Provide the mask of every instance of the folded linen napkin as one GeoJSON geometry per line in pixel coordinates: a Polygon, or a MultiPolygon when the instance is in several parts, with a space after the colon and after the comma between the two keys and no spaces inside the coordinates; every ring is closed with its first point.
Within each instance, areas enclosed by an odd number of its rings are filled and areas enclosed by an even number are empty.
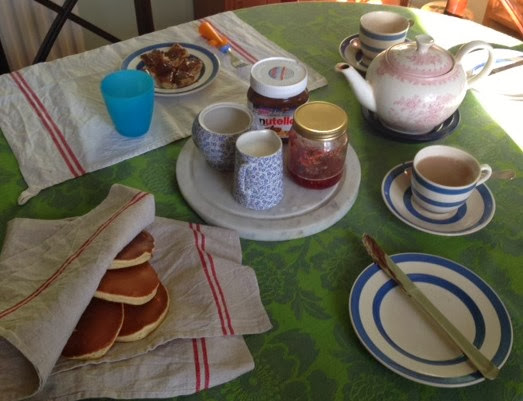
{"type": "Polygon", "coordinates": [[[252,369],[255,365],[241,335],[264,332],[272,327],[260,299],[256,277],[252,269],[241,265],[241,249],[238,235],[234,231],[154,217],[154,200],[152,195],[115,184],[106,199],[92,211],[78,218],[55,221],[15,219],[9,223],[4,246],[0,255],[0,391],[2,400],[14,400],[30,396],[43,400],[73,400],[88,397],[138,398],[151,397],[169,397],[191,393],[226,382],[252,369]],[[59,356],[83,311],[90,301],[106,269],[119,251],[144,228],[155,237],[155,250],[151,263],[170,294],[170,307],[164,322],[144,340],[128,343],[116,343],[103,358],[91,361],[68,360],[59,356]]]}
{"type": "MultiPolygon", "coordinates": [[[[18,204],[23,204],[43,189],[90,172],[106,167],[191,135],[191,124],[198,112],[209,104],[221,101],[247,103],[246,94],[249,84],[250,66],[237,69],[230,64],[229,58],[210,46],[198,33],[199,21],[194,21],[79,54],[50,62],[34,65],[0,77],[0,122],[2,130],[18,161],[21,172],[28,187],[19,197],[18,204]],[[152,125],[146,136],[133,139],[123,137],[116,132],[104,105],[99,88],[101,80],[107,73],[119,69],[124,59],[130,54],[143,47],[166,42],[188,42],[204,47],[215,53],[221,60],[220,72],[212,84],[198,92],[178,97],[156,97],[152,125]]],[[[295,57],[272,42],[230,12],[207,18],[217,29],[227,33],[235,49],[249,62],[273,56],[295,57]]],[[[309,91],[327,84],[326,79],[307,65],[309,76],[309,91]]]]}

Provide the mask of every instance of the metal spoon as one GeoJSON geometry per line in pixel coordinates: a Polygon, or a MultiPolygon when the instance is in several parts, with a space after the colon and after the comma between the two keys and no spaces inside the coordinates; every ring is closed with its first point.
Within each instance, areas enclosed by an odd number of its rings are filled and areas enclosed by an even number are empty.
{"type": "Polygon", "coordinates": [[[516,172],[513,170],[509,169],[507,170],[503,170],[493,171],[491,176],[490,178],[500,179],[505,180],[513,180],[516,176],[516,172]]]}

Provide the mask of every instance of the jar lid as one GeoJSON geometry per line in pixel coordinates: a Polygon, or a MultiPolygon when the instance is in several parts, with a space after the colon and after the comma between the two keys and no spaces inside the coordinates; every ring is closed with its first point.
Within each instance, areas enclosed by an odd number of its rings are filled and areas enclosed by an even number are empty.
{"type": "Polygon", "coordinates": [[[454,59],[448,51],[434,44],[433,38],[428,35],[417,35],[415,42],[404,42],[390,47],[386,52],[385,56],[388,63],[396,70],[406,74],[427,78],[441,76],[451,71],[455,64],[454,59]]]}
{"type": "Polygon", "coordinates": [[[271,57],[259,61],[252,66],[250,78],[250,85],[253,90],[259,94],[268,98],[285,99],[291,97],[296,96],[305,90],[307,86],[307,71],[305,67],[292,59],[280,57],[271,57]]]}
{"type": "Polygon", "coordinates": [[[348,125],[348,116],[342,108],[334,104],[322,101],[314,101],[302,105],[297,108],[294,115],[294,129],[305,138],[316,140],[325,141],[333,139],[345,133],[348,125]]]}

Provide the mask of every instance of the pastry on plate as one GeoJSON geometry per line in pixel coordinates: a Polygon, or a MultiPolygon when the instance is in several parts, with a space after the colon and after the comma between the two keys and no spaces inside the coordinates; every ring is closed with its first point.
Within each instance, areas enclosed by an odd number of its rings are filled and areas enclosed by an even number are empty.
{"type": "Polygon", "coordinates": [[[157,87],[165,89],[173,89],[182,88],[191,85],[199,79],[203,66],[203,62],[197,57],[190,54],[181,44],[175,43],[166,51],[156,49],[150,52],[142,54],[140,57],[143,61],[145,65],[144,70],[150,74],[154,79],[157,87]]]}

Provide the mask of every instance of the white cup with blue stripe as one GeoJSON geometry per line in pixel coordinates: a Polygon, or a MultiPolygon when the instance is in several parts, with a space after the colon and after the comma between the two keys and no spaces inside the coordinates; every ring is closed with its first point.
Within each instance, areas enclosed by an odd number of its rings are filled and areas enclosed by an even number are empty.
{"type": "Polygon", "coordinates": [[[363,62],[370,64],[370,61],[381,52],[396,44],[404,42],[406,39],[408,30],[412,24],[411,20],[397,13],[388,11],[375,11],[364,14],[360,19],[359,36],[358,40],[353,41],[355,46],[360,47],[364,57],[363,62]]]}
{"type": "Polygon", "coordinates": [[[470,154],[458,148],[441,145],[433,145],[421,149],[415,156],[412,169],[411,182],[412,200],[420,207],[434,213],[446,213],[453,212],[464,204],[477,186],[482,184],[491,177],[492,169],[488,164],[481,164],[470,154]]]}

